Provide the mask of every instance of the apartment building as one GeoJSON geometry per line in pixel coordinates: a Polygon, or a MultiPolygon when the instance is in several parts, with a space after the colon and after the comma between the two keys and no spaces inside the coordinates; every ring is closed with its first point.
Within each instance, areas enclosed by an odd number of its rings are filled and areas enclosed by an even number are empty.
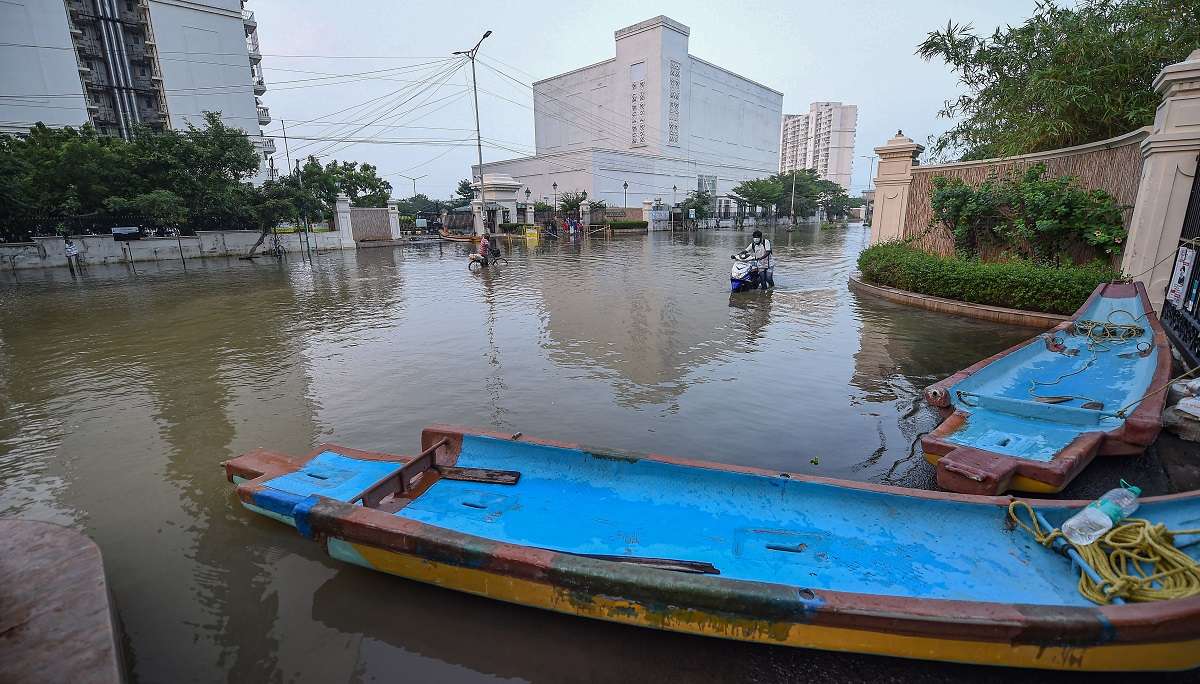
{"type": "Polygon", "coordinates": [[[807,114],[785,114],[781,130],[780,157],[780,172],[805,169],[815,170],[822,178],[836,182],[849,191],[853,164],[857,113],[857,105],[845,105],[840,102],[813,102],[807,114]]]}
{"type": "Polygon", "coordinates": [[[0,131],[21,133],[38,121],[50,126],[78,126],[89,123],[104,134],[128,138],[137,126],[160,130],[202,123],[204,111],[219,112],[225,124],[246,131],[262,159],[257,181],[270,176],[275,141],[264,136],[260,127],[271,122],[270,112],[258,97],[265,93],[255,14],[244,9],[242,0],[6,0],[0,3],[0,131]]]}

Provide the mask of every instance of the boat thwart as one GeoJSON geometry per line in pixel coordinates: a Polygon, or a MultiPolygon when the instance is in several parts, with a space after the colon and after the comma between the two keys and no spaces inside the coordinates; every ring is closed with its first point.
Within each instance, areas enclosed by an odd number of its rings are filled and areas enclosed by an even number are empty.
{"type": "MultiPolygon", "coordinates": [[[[1127,605],[1092,605],[1076,591],[1078,573],[1068,561],[1007,522],[1009,498],[918,491],[653,455],[633,454],[437,425],[423,431],[421,455],[405,457],[325,445],[298,459],[259,449],[224,464],[244,507],[296,527],[337,559],[422,582],[516,604],[639,626],[760,643],[970,663],[1072,670],[1185,669],[1200,666],[1200,598],[1127,605]]],[[[1193,527],[1200,516],[1200,493],[1145,499],[1141,513],[1172,528],[1193,527]]],[[[1086,502],[1037,502],[1038,512],[1056,526],[1086,502]]]]}

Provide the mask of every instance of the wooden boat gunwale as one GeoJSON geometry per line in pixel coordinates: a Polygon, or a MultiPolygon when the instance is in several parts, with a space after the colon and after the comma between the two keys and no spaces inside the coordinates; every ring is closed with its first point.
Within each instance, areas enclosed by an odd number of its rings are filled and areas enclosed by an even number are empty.
{"type": "MultiPolygon", "coordinates": [[[[347,553],[384,554],[400,565],[383,571],[488,597],[601,619],[766,643],[788,643],[787,634],[811,629],[859,642],[859,647],[829,643],[815,647],[905,656],[1064,669],[1122,669],[1130,648],[1200,649],[1200,597],[1163,603],[1116,606],[1061,606],[884,596],[673,572],[492,540],[394,515],[390,512],[320,498],[306,507],[296,527],[321,542],[329,553],[344,560],[347,553]],[[1094,663],[1069,662],[1075,653],[1116,648],[1123,653],[1094,663]],[[496,595],[500,586],[524,587],[521,597],[496,595]],[[701,623],[724,625],[716,632],[688,625],[690,615],[701,623]],[[557,592],[550,604],[533,600],[541,590],[557,592]],[[961,655],[919,655],[938,651],[940,644],[961,655]],[[603,607],[614,596],[620,605],[603,607]]],[[[994,506],[999,517],[1013,498],[916,490],[650,454],[615,454],[617,458],[655,461],[689,467],[783,478],[911,497],[994,506]]],[[[236,459],[225,464],[230,480],[243,479],[237,495],[248,505],[263,482],[331,448],[356,458],[405,461],[403,457],[323,445],[302,461],[264,452],[257,454],[259,462],[236,459]]],[[[436,463],[454,466],[465,435],[511,440],[513,435],[449,426],[431,426],[422,432],[423,450],[447,439],[436,451],[436,463]]],[[[520,442],[579,450],[611,458],[615,455],[564,442],[519,437],[520,442]]],[[[1039,509],[1080,507],[1087,501],[1035,501],[1039,509]]],[[[1145,499],[1149,502],[1199,499],[1200,491],[1145,499]]],[[[1193,657],[1168,662],[1167,668],[1195,667],[1200,661],[1193,657]]],[[[419,484],[413,500],[439,479],[432,471],[419,484]]]]}
{"type": "Polygon", "coordinates": [[[1169,381],[1172,359],[1168,338],[1150,302],[1144,285],[1139,282],[1126,283],[1104,283],[1097,287],[1071,317],[1046,332],[1022,341],[928,386],[923,393],[927,402],[939,411],[944,421],[921,440],[926,459],[937,467],[938,485],[958,492],[981,494],[998,494],[1010,488],[1041,493],[1059,492],[1098,455],[1131,455],[1140,453],[1155,441],[1161,429],[1161,415],[1166,397],[1165,391],[1143,399],[1116,428],[1082,433],[1048,461],[1043,462],[1013,457],[951,442],[946,439],[969,421],[971,414],[953,407],[950,397],[953,387],[1000,360],[1029,346],[1045,335],[1064,333],[1102,297],[1139,297],[1144,311],[1151,313],[1145,318],[1152,332],[1153,348],[1157,353],[1155,369],[1149,385],[1155,390],[1169,381]],[[944,456],[956,451],[967,459],[987,463],[992,472],[950,471],[942,461],[944,456]],[[1009,487],[1009,478],[1017,486],[1009,487]]]}

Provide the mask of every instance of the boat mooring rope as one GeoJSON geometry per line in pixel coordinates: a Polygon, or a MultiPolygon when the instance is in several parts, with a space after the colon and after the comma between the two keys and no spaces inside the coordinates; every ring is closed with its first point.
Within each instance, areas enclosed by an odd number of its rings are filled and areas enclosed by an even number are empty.
{"type": "MultiPolygon", "coordinates": [[[[1063,374],[1050,381],[1031,379],[1027,391],[1032,399],[1045,403],[1058,403],[1071,400],[1079,400],[1084,402],[1083,408],[1103,410],[1103,402],[1079,395],[1042,396],[1037,393],[1038,388],[1056,385],[1068,377],[1080,374],[1092,367],[1099,358],[1100,353],[1110,351],[1112,346],[1118,345],[1137,340],[1145,334],[1146,328],[1136,322],[1141,318],[1147,316],[1149,312],[1136,317],[1130,312],[1124,309],[1113,309],[1104,320],[1080,319],[1072,322],[1071,327],[1073,334],[1087,337],[1087,349],[1093,354],[1082,366],[1075,370],[1063,374]],[[1131,319],[1129,323],[1118,323],[1111,320],[1116,313],[1123,313],[1131,319]]],[[[1138,341],[1136,347],[1138,354],[1148,353],[1153,346],[1147,341],[1138,341]]],[[[1063,345],[1063,340],[1055,335],[1051,340],[1054,344],[1063,345]]]]}
{"type": "Polygon", "coordinates": [[[1089,343],[1120,343],[1141,337],[1145,332],[1145,328],[1135,323],[1115,323],[1110,320],[1101,321],[1080,319],[1074,322],[1073,326],[1076,334],[1083,335],[1089,339],[1089,343]]]}
{"type": "Polygon", "coordinates": [[[1163,524],[1137,518],[1127,519],[1115,526],[1094,543],[1086,545],[1076,545],[1066,540],[1060,529],[1043,531],[1033,508],[1025,501],[1015,500],[1008,506],[1008,514],[1013,521],[1032,535],[1039,544],[1049,548],[1060,539],[1074,549],[1100,579],[1099,583],[1081,569],[1078,590],[1088,600],[1101,605],[1111,604],[1116,597],[1131,602],[1144,602],[1179,599],[1200,595],[1200,564],[1175,545],[1175,538],[1184,535],[1200,535],[1200,528],[1170,530],[1163,524]],[[1017,511],[1022,508],[1029,514],[1029,524],[1022,520],[1017,511]]]}

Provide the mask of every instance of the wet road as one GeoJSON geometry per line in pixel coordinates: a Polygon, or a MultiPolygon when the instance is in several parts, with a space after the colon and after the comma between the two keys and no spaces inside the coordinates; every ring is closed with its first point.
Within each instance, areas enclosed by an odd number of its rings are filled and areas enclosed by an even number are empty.
{"type": "Polygon", "coordinates": [[[920,401],[919,388],[1029,335],[1029,331],[909,309],[852,295],[845,284],[869,231],[855,226],[775,234],[777,290],[769,293],[728,294],[729,257],[746,233],[662,234],[504,244],[511,264],[476,276],[466,272],[464,246],[448,243],[319,255],[314,261],[216,260],[138,264],[137,276],[122,267],[93,268],[79,281],[59,271],[0,274],[0,514],[63,523],[87,533],[101,545],[125,636],[128,662],[134,681],[616,681],[955,680],[1008,681],[1011,672],[745,645],[603,624],[489,602],[337,564],[293,532],[240,509],[218,463],[258,445],[300,454],[320,440],[385,451],[415,452],[421,427],[434,421],[493,427],[545,437],[875,482],[926,485],[933,470],[909,452],[913,437],[937,423],[920,401]]]}

